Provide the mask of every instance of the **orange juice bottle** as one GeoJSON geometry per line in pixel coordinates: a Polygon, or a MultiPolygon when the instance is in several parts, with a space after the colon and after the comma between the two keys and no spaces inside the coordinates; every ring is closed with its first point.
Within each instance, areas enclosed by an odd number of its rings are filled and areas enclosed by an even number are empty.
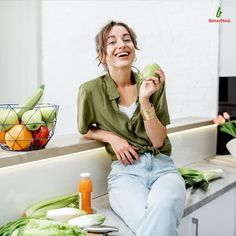
{"type": "Polygon", "coordinates": [[[91,200],[92,186],[92,182],[90,173],[81,173],[80,175],[79,190],[80,202],[79,200],[80,208],[81,209],[85,211],[89,214],[92,214],[93,212],[92,208],[91,207],[91,200]]]}

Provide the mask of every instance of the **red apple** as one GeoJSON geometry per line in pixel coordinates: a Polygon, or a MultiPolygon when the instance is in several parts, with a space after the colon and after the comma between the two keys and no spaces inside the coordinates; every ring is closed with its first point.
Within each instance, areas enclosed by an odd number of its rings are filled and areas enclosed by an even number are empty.
{"type": "Polygon", "coordinates": [[[47,127],[43,125],[41,125],[39,129],[35,131],[32,132],[33,137],[33,141],[32,145],[36,147],[40,147],[39,148],[43,147],[47,144],[49,135],[49,131],[47,127]]]}

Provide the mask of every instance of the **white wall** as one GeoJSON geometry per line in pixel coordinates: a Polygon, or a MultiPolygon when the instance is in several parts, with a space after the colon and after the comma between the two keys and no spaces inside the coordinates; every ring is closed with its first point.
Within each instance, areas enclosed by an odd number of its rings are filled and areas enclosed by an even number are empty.
{"type": "Polygon", "coordinates": [[[41,70],[40,65],[41,61],[40,54],[40,26],[39,11],[40,2],[37,0],[0,0],[0,103],[20,103],[36,89],[39,84],[40,74],[41,70]]]}
{"type": "Polygon", "coordinates": [[[43,0],[42,5],[42,34],[43,66],[43,79],[46,85],[45,100],[60,104],[59,120],[56,133],[68,133],[77,132],[76,123],[76,101],[78,88],[81,83],[96,77],[101,71],[97,66],[94,42],[94,37],[98,30],[110,19],[120,20],[128,23],[137,32],[139,46],[141,50],[138,54],[137,67],[142,68],[145,63],[158,62],[165,71],[167,79],[167,89],[170,113],[172,119],[193,115],[214,117],[217,113],[218,75],[218,24],[209,24],[207,19],[214,16],[219,4],[218,0],[197,1],[189,0],[142,1],[138,0],[116,1],[95,0],[83,1],[43,0]]]}
{"type": "Polygon", "coordinates": [[[222,14],[221,18],[231,19],[231,23],[221,23],[220,26],[220,52],[219,75],[223,77],[224,76],[236,76],[236,48],[235,44],[236,40],[236,1],[234,0],[226,0],[222,1],[222,14]]]}
{"type": "Polygon", "coordinates": [[[217,113],[218,81],[217,75],[218,55],[218,24],[208,24],[208,18],[214,17],[219,4],[219,0],[207,0],[203,1],[189,0],[159,0],[155,1],[135,0],[122,0],[118,1],[96,0],[0,0],[0,103],[19,103],[27,96],[31,94],[38,85],[43,82],[46,84],[44,101],[59,104],[60,108],[56,134],[77,133],[76,120],[76,101],[79,84],[98,76],[102,71],[97,65],[94,42],[94,37],[102,25],[111,19],[126,21],[136,31],[140,49],[136,66],[142,69],[143,65],[154,61],[160,64],[165,71],[167,79],[167,91],[170,114],[172,119],[190,116],[214,117],[217,113]]]}

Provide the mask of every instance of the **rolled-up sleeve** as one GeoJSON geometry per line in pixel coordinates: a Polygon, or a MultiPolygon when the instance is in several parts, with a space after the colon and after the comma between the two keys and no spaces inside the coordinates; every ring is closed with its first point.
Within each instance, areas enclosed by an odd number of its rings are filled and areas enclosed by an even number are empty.
{"type": "Polygon", "coordinates": [[[88,131],[91,125],[95,123],[95,118],[92,103],[91,105],[91,101],[92,97],[91,96],[84,86],[85,85],[81,85],[79,89],[78,97],[77,102],[77,125],[78,129],[81,134],[86,134],[88,131]]]}

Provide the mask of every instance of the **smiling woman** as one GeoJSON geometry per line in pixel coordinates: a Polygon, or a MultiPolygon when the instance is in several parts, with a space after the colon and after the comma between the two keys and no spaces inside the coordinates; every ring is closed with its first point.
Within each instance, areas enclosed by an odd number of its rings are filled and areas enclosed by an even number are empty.
{"type": "Polygon", "coordinates": [[[96,36],[96,48],[98,56],[97,58],[99,59],[99,64],[103,64],[106,68],[105,56],[106,54],[112,56],[112,53],[115,53],[114,56],[119,58],[124,57],[128,57],[129,55],[131,60],[132,59],[134,52],[133,48],[138,49],[137,45],[136,36],[135,32],[123,22],[114,22],[112,21],[111,23],[105,26],[102,30],[103,33],[96,36]],[[113,51],[117,45],[118,44],[126,44],[127,46],[126,51],[121,49],[120,51],[113,52],[113,51]],[[119,34],[114,34],[114,29],[112,29],[115,24],[118,32],[119,30],[119,34]],[[128,48],[131,47],[130,49],[128,48]],[[129,54],[132,53],[131,55],[129,54]]]}
{"type": "Polygon", "coordinates": [[[113,70],[113,68],[122,67],[128,66],[129,68],[132,63],[134,59],[135,55],[134,45],[128,32],[123,26],[117,25],[110,30],[107,36],[106,45],[106,56],[101,58],[103,64],[109,65],[109,71],[113,70]]]}
{"type": "Polygon", "coordinates": [[[172,236],[176,234],[176,229],[182,216],[185,197],[185,189],[184,182],[175,167],[172,160],[169,156],[171,152],[171,145],[167,133],[166,125],[170,123],[165,92],[165,75],[162,69],[157,67],[153,76],[142,77],[139,73],[132,72],[132,67],[136,54],[137,46],[136,35],[131,28],[124,23],[111,21],[103,27],[96,37],[96,44],[99,63],[105,66],[106,70],[105,74],[80,86],[78,101],[78,128],[85,138],[98,140],[104,142],[107,151],[113,160],[112,169],[108,178],[108,186],[109,198],[112,209],[120,216],[137,236],[151,236],[155,235],[172,236]]]}

